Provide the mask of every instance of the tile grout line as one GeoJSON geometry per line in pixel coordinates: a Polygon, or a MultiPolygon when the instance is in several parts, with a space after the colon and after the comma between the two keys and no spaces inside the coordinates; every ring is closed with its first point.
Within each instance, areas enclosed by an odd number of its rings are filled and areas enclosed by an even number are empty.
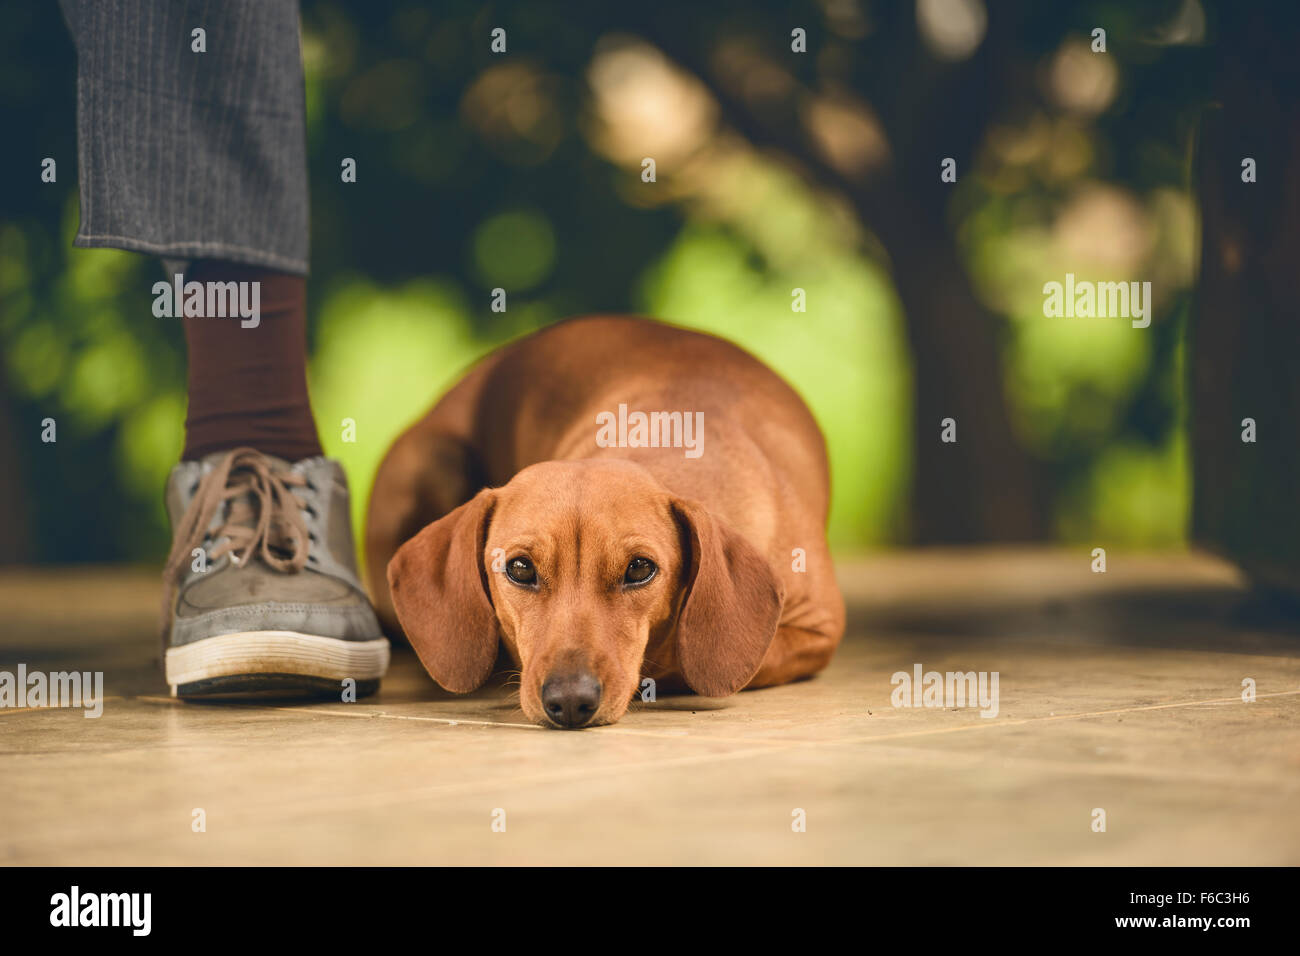
{"type": "MultiPolygon", "coordinates": [[[[44,705],[33,707],[0,707],[0,716],[5,716],[20,713],[43,711],[66,711],[85,710],[85,706],[57,706],[44,705]]],[[[124,696],[100,697],[100,703],[106,703],[110,701],[121,701],[132,699],[124,696]]]]}
{"type": "MultiPolygon", "coordinates": [[[[711,736],[615,727],[598,728],[606,735],[621,735],[663,739],[767,745],[780,748],[799,745],[820,746],[868,743],[879,740],[901,739],[1058,721],[1084,719],[1106,716],[1227,703],[1241,703],[1240,697],[1230,697],[1183,701],[1011,720],[980,721],[950,727],[856,736],[831,740],[758,737],[711,736]]],[[[540,725],[475,719],[459,719],[431,716],[390,714],[382,711],[353,713],[331,710],[249,704],[246,709],[276,711],[296,714],[369,719],[379,718],[437,723],[446,726],[466,725],[503,727],[515,729],[544,730],[540,725]]],[[[1300,689],[1256,694],[1256,700],[1300,695],[1300,689]]],[[[157,703],[184,703],[171,698],[140,697],[135,699],[157,703]]]]}
{"type": "MultiPolygon", "coordinates": [[[[824,740],[807,742],[813,745],[867,743],[874,740],[895,739],[946,734],[981,728],[991,729],[1064,720],[1072,720],[1186,707],[1230,703],[1245,703],[1238,697],[1229,697],[1138,706],[1099,711],[1075,713],[1001,721],[991,720],[986,723],[974,723],[961,725],[957,727],[907,731],[891,734],[872,735],[844,738],[836,741],[824,740]]],[[[1300,695],[1300,689],[1256,695],[1256,700],[1300,695]]]]}

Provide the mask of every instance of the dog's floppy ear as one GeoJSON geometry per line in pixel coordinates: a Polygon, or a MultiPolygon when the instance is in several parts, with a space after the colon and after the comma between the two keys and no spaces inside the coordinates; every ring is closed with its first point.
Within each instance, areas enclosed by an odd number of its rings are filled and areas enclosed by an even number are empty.
{"type": "Polygon", "coordinates": [[[677,499],[671,504],[675,515],[687,531],[690,553],[685,598],[679,614],[676,641],[677,659],[685,682],[698,694],[713,697],[729,695],[744,687],[757,671],[777,629],[784,600],[784,587],[766,559],[744,538],[697,503],[677,499]]]}
{"type": "Polygon", "coordinates": [[[496,615],[490,600],[483,564],[486,530],[495,502],[495,492],[485,488],[469,501],[430,524],[400,547],[386,567],[391,599],[400,624],[428,673],[444,688],[463,694],[481,686],[491,674],[497,657],[499,635],[496,615]]]}

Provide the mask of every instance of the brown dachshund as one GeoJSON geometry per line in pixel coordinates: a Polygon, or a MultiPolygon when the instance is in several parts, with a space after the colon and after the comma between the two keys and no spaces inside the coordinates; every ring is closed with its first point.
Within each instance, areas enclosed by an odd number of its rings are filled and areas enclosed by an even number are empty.
{"type": "Polygon", "coordinates": [[[370,587],[385,627],[401,627],[433,679],[452,692],[472,692],[492,674],[501,644],[521,674],[520,703],[529,720],[570,729],[616,722],[642,687],[719,696],[808,677],[826,666],[844,631],[844,611],[825,537],[829,478],[824,441],[812,416],[795,391],[756,359],[722,339],[642,319],[596,317],[571,320],[518,340],[487,357],[394,444],[379,468],[369,504],[367,539],[370,587]]]}

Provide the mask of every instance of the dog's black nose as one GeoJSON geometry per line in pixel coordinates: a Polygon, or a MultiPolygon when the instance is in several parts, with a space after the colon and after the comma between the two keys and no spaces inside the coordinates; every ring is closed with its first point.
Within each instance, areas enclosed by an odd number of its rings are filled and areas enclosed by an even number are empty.
{"type": "Polygon", "coordinates": [[[571,728],[581,727],[591,721],[599,707],[601,696],[601,683],[590,674],[583,671],[550,676],[542,685],[541,700],[547,716],[560,727],[571,728]]]}

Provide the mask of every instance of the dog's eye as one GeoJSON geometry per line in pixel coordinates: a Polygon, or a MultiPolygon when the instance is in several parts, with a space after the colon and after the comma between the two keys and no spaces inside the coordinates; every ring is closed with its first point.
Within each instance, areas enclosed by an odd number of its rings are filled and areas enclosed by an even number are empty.
{"type": "Polygon", "coordinates": [[[653,577],[657,570],[657,566],[651,560],[641,557],[636,557],[630,562],[625,573],[624,583],[633,585],[645,583],[653,577]]]}
{"type": "Polygon", "coordinates": [[[505,567],[507,575],[514,583],[530,586],[536,583],[536,570],[531,561],[527,558],[521,556],[510,559],[505,567]]]}

